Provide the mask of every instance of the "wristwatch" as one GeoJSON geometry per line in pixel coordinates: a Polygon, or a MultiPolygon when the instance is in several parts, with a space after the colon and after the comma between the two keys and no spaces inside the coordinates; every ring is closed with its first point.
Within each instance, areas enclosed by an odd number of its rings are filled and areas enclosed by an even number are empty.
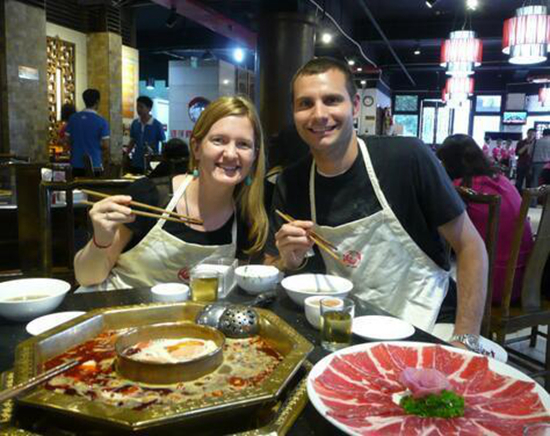
{"type": "Polygon", "coordinates": [[[475,352],[480,353],[481,349],[479,341],[479,335],[471,334],[462,334],[458,335],[454,334],[451,338],[449,342],[460,342],[466,346],[469,350],[475,352]]]}

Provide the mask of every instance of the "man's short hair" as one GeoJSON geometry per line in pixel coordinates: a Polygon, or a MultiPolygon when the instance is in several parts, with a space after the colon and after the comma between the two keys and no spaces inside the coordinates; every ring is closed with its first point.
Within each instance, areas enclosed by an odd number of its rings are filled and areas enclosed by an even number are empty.
{"type": "Polygon", "coordinates": [[[140,103],[146,106],[149,110],[152,109],[153,105],[153,100],[147,96],[141,96],[137,98],[137,103],[140,103]]]}
{"type": "Polygon", "coordinates": [[[100,92],[96,89],[94,89],[90,88],[85,90],[82,95],[86,108],[90,108],[94,106],[99,102],[100,98],[100,92]]]}
{"type": "Polygon", "coordinates": [[[529,128],[527,131],[527,133],[534,132],[536,132],[536,129],[534,128],[529,128]]]}
{"type": "Polygon", "coordinates": [[[549,136],[550,134],[550,129],[544,129],[543,132],[543,136],[549,136]]]}
{"type": "Polygon", "coordinates": [[[294,100],[294,85],[297,79],[303,76],[318,75],[333,69],[339,71],[345,76],[346,88],[351,99],[353,99],[357,93],[357,88],[353,79],[353,74],[347,64],[337,59],[326,57],[318,57],[320,58],[315,58],[309,61],[300,68],[293,77],[291,84],[291,93],[292,103],[294,100]]]}

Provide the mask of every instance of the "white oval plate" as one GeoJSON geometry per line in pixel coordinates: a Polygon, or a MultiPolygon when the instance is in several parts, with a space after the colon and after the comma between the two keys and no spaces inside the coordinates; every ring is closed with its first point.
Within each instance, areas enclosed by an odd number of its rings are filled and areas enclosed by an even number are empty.
{"type": "Polygon", "coordinates": [[[386,316],[376,316],[362,316],[353,319],[352,332],[357,335],[367,339],[386,340],[394,340],[407,338],[413,335],[415,331],[414,326],[409,323],[398,318],[386,316]]]}
{"type": "Polygon", "coordinates": [[[56,327],[81,315],[86,313],[82,311],[69,311],[67,312],[62,312],[49,314],[35,319],[27,324],[26,329],[28,333],[34,336],[38,335],[56,327]]]}
{"type": "MultiPolygon", "coordinates": [[[[330,365],[333,358],[344,354],[360,352],[383,343],[381,342],[374,342],[355,345],[335,352],[325,357],[316,364],[309,373],[307,379],[307,390],[310,401],[319,413],[336,427],[348,435],[357,436],[361,434],[354,429],[340,422],[328,414],[329,410],[323,403],[316,391],[313,385],[313,381],[330,365]]],[[[499,374],[521,380],[534,382],[534,390],[547,410],[550,409],[550,395],[537,383],[527,375],[512,367],[495,359],[488,359],[489,369],[499,374]]],[[[391,345],[415,348],[420,348],[426,346],[434,346],[435,344],[416,342],[397,341],[391,343],[391,345]]],[[[480,356],[479,355],[462,349],[446,346],[442,347],[460,354],[480,356]]]]}

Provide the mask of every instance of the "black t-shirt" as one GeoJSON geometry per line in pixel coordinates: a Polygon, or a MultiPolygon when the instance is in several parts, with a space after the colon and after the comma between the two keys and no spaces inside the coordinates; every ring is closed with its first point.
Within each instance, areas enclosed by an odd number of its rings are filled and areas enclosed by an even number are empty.
{"type": "MultiPolygon", "coordinates": [[[[198,231],[191,228],[184,224],[180,224],[172,221],[166,221],[163,228],[167,232],[186,242],[203,245],[219,245],[231,243],[231,234],[235,213],[229,219],[223,226],[216,230],[207,232],[198,231]]],[[[165,208],[168,204],[169,198],[161,199],[161,195],[157,186],[153,181],[147,178],[141,178],[129,186],[126,193],[131,196],[133,200],[154,206],[165,208]]],[[[133,238],[125,249],[127,251],[139,243],[152,228],[156,224],[157,220],[152,218],[136,216],[136,220],[125,225],[133,232],[133,238]]],[[[247,235],[248,235],[247,226],[239,216],[237,219],[237,257],[244,257],[243,253],[249,246],[247,235]]],[[[172,193],[171,179],[170,181],[170,193],[172,193]]]]}
{"type": "MultiPolygon", "coordinates": [[[[443,168],[431,150],[416,138],[386,137],[368,137],[364,139],[381,188],[388,203],[405,230],[422,250],[442,268],[449,270],[449,259],[437,227],[449,222],[461,215],[465,209],[464,205],[443,168]]],[[[381,210],[372,185],[368,177],[361,151],[348,171],[335,177],[325,177],[316,172],[315,181],[317,223],[321,225],[336,226],[369,216],[381,210]]],[[[311,210],[309,198],[309,182],[312,159],[311,155],[283,171],[277,181],[270,216],[271,224],[267,247],[267,253],[278,256],[273,234],[282,226],[282,221],[273,211],[279,209],[296,219],[311,220],[311,210]]],[[[316,256],[309,261],[308,270],[319,272],[324,271],[324,265],[315,246],[316,256]]]]}

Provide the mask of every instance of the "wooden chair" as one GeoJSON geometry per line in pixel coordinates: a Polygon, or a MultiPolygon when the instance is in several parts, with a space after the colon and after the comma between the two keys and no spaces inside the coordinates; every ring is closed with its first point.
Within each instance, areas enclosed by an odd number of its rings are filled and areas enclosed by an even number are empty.
{"type": "MultiPolygon", "coordinates": [[[[491,331],[495,333],[497,342],[504,346],[519,340],[513,340],[506,342],[506,335],[523,329],[532,328],[531,335],[519,339],[530,339],[530,345],[535,346],[539,326],[550,326],[550,302],[541,296],[543,292],[542,285],[542,279],[546,263],[549,257],[550,249],[550,186],[542,186],[534,189],[525,189],[522,194],[522,200],[520,213],[517,219],[513,235],[510,258],[508,262],[502,301],[500,306],[493,307],[491,319],[491,331]],[[543,198],[543,210],[533,249],[528,260],[522,284],[520,305],[511,305],[511,299],[516,267],[528,212],[531,200],[543,198]]],[[[506,346],[511,362],[527,370],[532,377],[544,376],[546,390],[550,390],[550,341],[547,339],[545,361],[541,362],[506,346]]]]}
{"type": "Polygon", "coordinates": [[[481,335],[489,339],[491,328],[490,329],[492,302],[493,286],[493,273],[495,261],[499,222],[500,205],[501,199],[500,195],[484,194],[478,193],[471,189],[463,187],[457,187],[457,191],[465,203],[484,204],[488,206],[488,221],[486,229],[485,241],[488,257],[488,270],[487,291],[484,312],[481,329],[481,335]]]}
{"type": "Polygon", "coordinates": [[[41,182],[40,187],[40,206],[39,213],[42,230],[42,238],[40,242],[41,251],[41,272],[44,277],[57,277],[74,282],[73,263],[75,252],[75,220],[73,194],[73,189],[88,189],[103,192],[109,194],[119,194],[134,181],[127,179],[95,179],[80,179],[70,182],[41,182]],[[64,225],[65,223],[64,234],[65,245],[63,258],[67,259],[64,265],[59,265],[54,268],[52,227],[53,229],[51,193],[55,191],[64,191],[66,199],[64,225]]]}

